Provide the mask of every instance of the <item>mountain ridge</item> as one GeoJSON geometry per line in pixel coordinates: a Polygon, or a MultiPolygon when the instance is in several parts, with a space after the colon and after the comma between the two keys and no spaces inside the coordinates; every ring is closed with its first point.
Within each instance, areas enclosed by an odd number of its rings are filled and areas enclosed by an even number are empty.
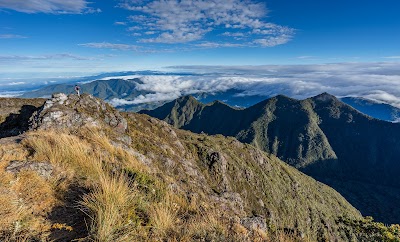
{"type": "MultiPolygon", "coordinates": [[[[142,114],[120,113],[101,100],[85,94],[80,97],[74,95],[56,94],[37,110],[31,117],[30,131],[24,133],[20,141],[0,146],[0,158],[2,158],[0,188],[5,191],[0,196],[3,205],[0,209],[0,215],[4,212],[2,208],[15,208],[14,199],[19,199],[20,213],[16,214],[8,212],[8,216],[0,216],[0,238],[7,238],[11,231],[30,239],[49,236],[59,242],[82,238],[97,240],[155,240],[170,239],[183,240],[252,241],[256,240],[293,241],[304,239],[314,241],[344,241],[361,239],[388,238],[381,230],[393,233],[391,228],[376,224],[365,218],[338,193],[331,188],[302,173],[271,155],[235,139],[219,135],[209,136],[176,129],[166,123],[142,114]],[[16,233],[13,224],[23,218],[25,222],[16,233]],[[106,220],[101,220],[102,213],[109,215],[106,220]],[[110,204],[107,196],[116,197],[110,204]],[[78,203],[84,212],[75,209],[78,203]],[[85,227],[85,221],[89,221],[89,228],[85,227]],[[29,183],[28,190],[21,189],[29,183]],[[44,208],[37,204],[48,204],[44,208]],[[367,230],[359,226],[369,226],[367,230]]],[[[194,101],[189,98],[186,104],[194,101]]]]}
{"type": "MultiPolygon", "coordinates": [[[[123,102],[116,102],[112,104],[122,111],[133,111],[135,112],[146,109],[154,109],[168,102],[163,100],[135,103],[128,103],[141,95],[156,94],[158,91],[147,91],[137,90],[137,84],[144,84],[140,77],[134,75],[162,75],[162,73],[152,73],[129,72],[125,73],[114,73],[113,76],[102,75],[84,78],[73,82],[49,85],[41,88],[37,90],[24,93],[21,97],[28,98],[48,97],[57,92],[70,93],[74,92],[73,84],[77,84],[82,86],[82,91],[111,102],[112,99],[123,100],[123,102]],[[118,74],[131,75],[121,78],[118,74]]],[[[388,104],[380,103],[360,97],[344,97],[339,99],[360,111],[370,116],[383,120],[396,123],[400,116],[400,109],[388,104]]],[[[204,103],[208,103],[214,100],[223,100],[232,107],[244,108],[249,107],[259,102],[269,96],[244,96],[240,95],[243,91],[234,89],[230,89],[223,92],[211,93],[201,93],[195,94],[197,99],[204,103]]]]}
{"type": "MultiPolygon", "coordinates": [[[[400,134],[400,125],[375,119],[360,112],[326,92],[314,97],[302,100],[297,100],[280,95],[263,101],[243,110],[224,110],[207,105],[196,103],[198,109],[186,119],[185,123],[178,122],[179,118],[185,115],[184,109],[191,110],[189,106],[175,106],[171,109],[169,104],[151,111],[145,111],[141,112],[165,121],[178,128],[190,130],[197,133],[220,134],[236,137],[243,142],[252,144],[265,151],[271,153],[308,174],[334,187],[344,187],[338,184],[347,181],[363,182],[372,186],[381,185],[398,189],[400,185],[396,175],[400,170],[400,165],[398,161],[400,144],[397,138],[400,134]]],[[[400,202],[399,197],[387,196],[393,198],[386,201],[384,197],[375,192],[377,196],[373,198],[376,207],[379,200],[383,200],[383,209],[386,214],[374,212],[373,204],[363,204],[363,194],[355,187],[348,187],[345,197],[358,206],[363,214],[371,215],[379,220],[389,222],[395,222],[400,220],[400,212],[396,208],[390,216],[390,205],[400,202]]]]}

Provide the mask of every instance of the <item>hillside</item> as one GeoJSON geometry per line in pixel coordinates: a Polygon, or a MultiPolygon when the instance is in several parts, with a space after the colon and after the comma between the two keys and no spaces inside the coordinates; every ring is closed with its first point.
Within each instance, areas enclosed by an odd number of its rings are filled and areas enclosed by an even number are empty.
{"type": "Polygon", "coordinates": [[[330,241],[388,240],[398,238],[398,226],[388,227],[361,217],[360,213],[333,189],[307,176],[276,158],[250,145],[240,143],[234,138],[196,134],[174,128],[166,123],[144,115],[120,113],[104,102],[89,95],[82,96],[57,94],[36,111],[29,120],[29,131],[17,136],[0,139],[0,202],[0,240],[57,241],[164,241],[330,241]]]}
{"type": "Polygon", "coordinates": [[[400,182],[397,178],[400,171],[400,139],[400,125],[374,119],[361,113],[340,101],[334,96],[325,93],[318,96],[303,100],[296,100],[281,95],[261,102],[246,109],[236,109],[217,101],[209,104],[202,104],[190,96],[178,99],[152,111],[142,111],[151,116],[164,120],[174,126],[198,133],[219,134],[236,137],[240,141],[251,144],[267,152],[275,155],[289,164],[336,189],[365,215],[371,215],[378,220],[390,223],[396,223],[400,221],[400,210],[395,204],[400,204],[400,182]]]}

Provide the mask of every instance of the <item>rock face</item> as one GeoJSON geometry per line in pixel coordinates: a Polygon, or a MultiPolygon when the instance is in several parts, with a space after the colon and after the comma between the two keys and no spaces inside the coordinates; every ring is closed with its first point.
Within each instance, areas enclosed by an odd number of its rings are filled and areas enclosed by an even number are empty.
{"type": "Polygon", "coordinates": [[[10,98],[0,98],[0,138],[9,137],[21,134],[29,129],[29,120],[33,113],[39,109],[42,106],[46,99],[32,99],[10,98]]]}
{"type": "Polygon", "coordinates": [[[53,95],[51,99],[47,100],[40,110],[35,112],[30,119],[30,130],[56,128],[78,128],[83,126],[96,127],[100,127],[103,123],[110,126],[116,131],[123,134],[127,128],[127,121],[121,116],[119,112],[114,109],[103,101],[87,94],[84,94],[80,96],[72,94],[68,96],[62,93],[58,93],[53,95]]]}

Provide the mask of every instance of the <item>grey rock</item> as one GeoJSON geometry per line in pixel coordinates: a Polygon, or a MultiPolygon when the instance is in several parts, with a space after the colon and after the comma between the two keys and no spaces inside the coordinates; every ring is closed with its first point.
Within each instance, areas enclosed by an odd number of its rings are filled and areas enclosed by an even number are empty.
{"type": "Polygon", "coordinates": [[[33,171],[37,173],[40,176],[44,178],[49,179],[51,176],[53,172],[54,168],[50,163],[46,162],[26,161],[11,161],[9,165],[6,167],[6,171],[10,173],[17,174],[22,171],[33,171]]]}
{"type": "Polygon", "coordinates": [[[119,133],[125,133],[128,125],[126,119],[116,110],[107,104],[102,100],[96,98],[90,95],[86,94],[79,96],[72,94],[68,96],[62,93],[58,93],[53,95],[51,99],[47,100],[40,110],[35,112],[30,119],[30,130],[43,129],[48,129],[79,128],[83,126],[96,127],[101,127],[101,123],[109,126],[119,133]]]}
{"type": "Polygon", "coordinates": [[[266,219],[262,217],[256,216],[252,217],[241,218],[241,224],[246,228],[249,230],[253,230],[260,229],[265,231],[268,227],[267,226],[266,219]]]}
{"type": "Polygon", "coordinates": [[[214,151],[211,150],[208,154],[206,160],[207,158],[207,164],[209,168],[209,170],[213,178],[218,184],[218,189],[223,192],[231,190],[229,180],[227,177],[227,167],[228,163],[226,159],[222,154],[222,153],[214,151]]]}

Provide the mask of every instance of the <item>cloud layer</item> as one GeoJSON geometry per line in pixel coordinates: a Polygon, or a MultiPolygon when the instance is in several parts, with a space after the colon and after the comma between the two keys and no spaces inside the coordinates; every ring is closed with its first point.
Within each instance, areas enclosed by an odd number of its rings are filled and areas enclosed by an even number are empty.
{"type": "Polygon", "coordinates": [[[144,76],[140,77],[141,82],[136,86],[139,90],[150,92],[131,101],[114,99],[112,104],[137,104],[156,101],[164,101],[171,100],[184,95],[202,93],[213,93],[222,92],[232,89],[238,90],[236,96],[258,96],[269,97],[282,94],[295,98],[302,99],[317,95],[323,92],[327,92],[340,97],[347,96],[366,97],[381,102],[388,103],[400,108],[400,63],[339,63],[335,64],[313,65],[286,65],[264,66],[188,66],[172,67],[175,69],[198,72],[204,74],[189,76],[144,76]]]}
{"type": "Polygon", "coordinates": [[[85,0],[0,0],[0,9],[9,9],[14,10],[19,12],[30,13],[37,13],[60,14],[71,14],[90,13],[101,12],[101,9],[94,9],[89,7],[89,3],[85,0]]]}
{"type": "Polygon", "coordinates": [[[265,21],[267,10],[264,3],[247,0],[157,0],[123,0],[120,6],[133,12],[129,19],[132,25],[129,29],[133,36],[137,36],[139,42],[148,43],[170,43],[168,44],[180,43],[197,42],[197,45],[201,45],[212,48],[219,47],[237,47],[240,45],[269,47],[284,44],[291,40],[295,31],[291,28],[271,23],[265,21]],[[211,35],[218,35],[219,41],[214,43],[206,40],[211,35]],[[222,29],[224,32],[220,33],[222,29]]]}

